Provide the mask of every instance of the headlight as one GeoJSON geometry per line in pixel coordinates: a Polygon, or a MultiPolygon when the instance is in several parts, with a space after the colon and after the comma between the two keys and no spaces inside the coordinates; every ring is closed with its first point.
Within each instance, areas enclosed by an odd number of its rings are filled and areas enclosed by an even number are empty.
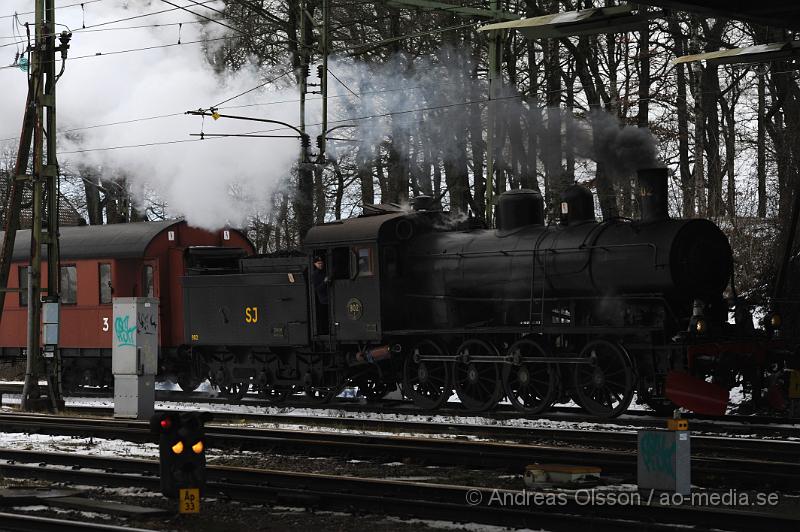
{"type": "Polygon", "coordinates": [[[704,334],[707,330],[707,324],[705,320],[701,318],[700,318],[696,321],[695,326],[695,330],[697,334],[704,334]]]}
{"type": "Polygon", "coordinates": [[[779,329],[782,324],[782,320],[780,314],[776,313],[773,313],[770,317],[769,322],[770,326],[775,329],[779,329]]]}

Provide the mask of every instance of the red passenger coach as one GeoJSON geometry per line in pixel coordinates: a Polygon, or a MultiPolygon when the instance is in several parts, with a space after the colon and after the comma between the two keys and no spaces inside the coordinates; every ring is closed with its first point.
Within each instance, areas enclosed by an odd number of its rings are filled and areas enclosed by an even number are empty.
{"type": "MultiPolygon", "coordinates": [[[[191,227],[184,220],[70,227],[60,228],[61,306],[60,348],[62,359],[64,388],[69,389],[81,385],[102,386],[111,385],[111,344],[113,331],[112,298],[146,296],[160,298],[160,373],[170,373],[178,376],[186,371],[189,361],[183,349],[183,301],[180,277],[185,275],[187,251],[190,247],[209,246],[242,249],[242,255],[253,254],[253,246],[243,233],[231,228],[213,232],[191,227]]],[[[27,291],[7,295],[0,330],[0,354],[5,363],[24,358],[26,342],[27,291]]],[[[26,270],[30,254],[30,230],[21,230],[17,234],[8,284],[10,288],[27,287],[26,270]]],[[[46,287],[46,270],[42,278],[46,287]]]]}

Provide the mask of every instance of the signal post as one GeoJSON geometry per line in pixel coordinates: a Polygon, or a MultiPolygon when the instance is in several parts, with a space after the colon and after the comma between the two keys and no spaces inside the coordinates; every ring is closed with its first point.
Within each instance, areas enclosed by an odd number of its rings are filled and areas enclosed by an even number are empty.
{"type": "Polygon", "coordinates": [[[206,485],[205,430],[204,424],[212,417],[207,413],[157,413],[151,419],[151,431],[159,437],[159,467],[161,491],[164,496],[171,499],[177,499],[180,513],[199,513],[201,500],[206,485]]]}

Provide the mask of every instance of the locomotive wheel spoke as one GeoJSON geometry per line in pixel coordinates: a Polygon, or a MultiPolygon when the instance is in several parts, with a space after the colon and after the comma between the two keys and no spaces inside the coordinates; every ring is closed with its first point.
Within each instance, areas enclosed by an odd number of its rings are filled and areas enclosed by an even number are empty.
{"type": "Polygon", "coordinates": [[[381,380],[379,372],[373,370],[366,374],[361,376],[355,380],[354,384],[358,387],[359,393],[369,401],[380,401],[391,389],[392,385],[389,383],[381,380]]]}
{"type": "Polygon", "coordinates": [[[436,409],[445,404],[452,394],[451,381],[451,367],[450,362],[429,360],[424,360],[427,355],[441,357],[444,353],[437,343],[430,340],[423,340],[414,346],[412,354],[406,357],[403,369],[403,393],[422,409],[436,409]]]}
{"type": "Polygon", "coordinates": [[[271,385],[259,385],[253,387],[258,394],[259,399],[264,400],[271,404],[279,404],[285,401],[291,390],[291,388],[279,387],[271,385]]]}
{"type": "Polygon", "coordinates": [[[595,340],[586,345],[582,351],[581,356],[592,360],[592,364],[576,364],[573,373],[573,397],[589,414],[599,417],[606,418],[616,417],[625,411],[629,406],[634,394],[634,378],[632,364],[628,355],[622,347],[618,345],[605,340],[595,340]]]}
{"type": "MultiPolygon", "coordinates": [[[[558,393],[559,381],[557,368],[551,364],[543,364],[527,362],[522,362],[518,364],[506,364],[503,368],[503,382],[506,395],[513,406],[518,410],[529,415],[535,415],[543,412],[549,408],[555,400],[558,393]]],[[[508,351],[509,358],[529,358],[545,356],[545,351],[539,343],[532,339],[522,339],[511,346],[508,351]]]]}
{"type": "Polygon", "coordinates": [[[315,403],[324,404],[329,402],[339,394],[341,388],[333,387],[327,387],[309,386],[304,389],[305,396],[315,403]]]}
{"type": "Polygon", "coordinates": [[[503,393],[499,364],[488,362],[471,362],[465,359],[465,355],[474,356],[490,356],[499,358],[499,353],[491,344],[477,339],[472,339],[464,342],[458,349],[458,360],[454,365],[454,388],[461,402],[465,409],[478,412],[487,410],[495,406],[502,397],[503,393]]]}
{"type": "Polygon", "coordinates": [[[224,385],[219,385],[220,394],[233,402],[241,401],[249,389],[250,385],[250,379],[246,380],[248,381],[236,382],[224,385]]]}

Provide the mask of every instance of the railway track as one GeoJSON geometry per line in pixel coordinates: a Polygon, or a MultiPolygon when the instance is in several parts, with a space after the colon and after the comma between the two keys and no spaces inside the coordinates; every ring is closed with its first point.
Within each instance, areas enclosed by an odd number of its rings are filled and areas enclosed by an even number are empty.
{"type": "MultiPolygon", "coordinates": [[[[357,400],[338,399],[328,405],[302,399],[278,406],[248,396],[236,404],[257,408],[264,408],[266,412],[284,412],[296,409],[319,411],[323,418],[328,411],[335,411],[339,418],[341,413],[354,414],[370,414],[424,416],[439,416],[450,419],[447,424],[459,419],[468,419],[472,424],[477,417],[489,423],[527,419],[511,407],[501,407],[495,410],[478,414],[466,412],[457,406],[438,410],[434,413],[421,410],[406,400],[388,400],[372,403],[363,404],[357,400]]],[[[800,439],[800,419],[762,416],[702,416],[689,413],[684,416],[690,420],[690,427],[694,433],[729,434],[767,438],[800,439]]],[[[597,425],[609,424],[617,428],[635,430],[639,428],[664,428],[665,419],[647,411],[631,410],[619,418],[605,421],[585,415],[579,408],[557,407],[548,412],[532,419],[557,422],[582,423],[597,425]]],[[[209,394],[168,391],[156,391],[156,400],[164,402],[196,403],[214,405],[231,405],[230,400],[209,394]]],[[[228,417],[236,419],[251,417],[259,421],[273,422],[270,414],[262,415],[218,412],[214,412],[215,416],[222,418],[228,417]]],[[[70,411],[94,411],[98,413],[112,412],[111,407],[70,406],[70,411]]],[[[2,393],[17,394],[21,393],[21,384],[0,384],[0,399],[2,393]]],[[[112,397],[106,393],[96,392],[82,397],[93,399],[112,397]]]]}
{"type": "MultiPolygon", "coordinates": [[[[470,522],[520,528],[543,528],[556,531],[582,529],[597,531],[640,530],[674,530],[674,525],[691,526],[693,530],[791,530],[800,525],[800,519],[774,512],[731,510],[683,506],[661,506],[644,497],[624,506],[583,505],[573,495],[566,495],[563,504],[538,504],[528,496],[521,504],[508,505],[497,503],[524,492],[425,483],[240,468],[209,466],[207,493],[249,503],[290,505],[323,509],[463,522],[470,522]]],[[[14,478],[29,478],[85,485],[140,487],[156,491],[158,487],[157,465],[154,461],[0,449],[3,474],[14,478]]]]}
{"type": "MultiPolygon", "coordinates": [[[[564,463],[599,466],[606,472],[633,479],[636,469],[636,435],[632,433],[546,430],[539,435],[542,439],[553,438],[553,442],[532,441],[537,431],[529,429],[528,441],[514,442],[478,441],[451,438],[409,437],[375,434],[355,434],[319,431],[231,427],[211,424],[207,426],[207,441],[211,448],[254,450],[314,455],[371,458],[408,459],[427,464],[501,469],[520,472],[530,463],[564,463]],[[564,445],[571,438],[583,448],[564,445]]],[[[692,476],[696,484],[711,486],[755,487],[794,490],[800,474],[800,442],[782,442],[710,437],[695,437],[693,441],[692,476]]],[[[70,418],[36,415],[9,414],[0,416],[0,431],[119,439],[138,442],[152,441],[147,422],[113,420],[98,418],[70,418]]],[[[406,432],[413,432],[418,424],[407,426],[399,425],[406,432]]]]}
{"type": "Polygon", "coordinates": [[[0,512],[0,527],[7,532],[156,532],[151,530],[119,526],[100,523],[94,523],[64,519],[51,518],[25,514],[4,512],[0,512]]]}

